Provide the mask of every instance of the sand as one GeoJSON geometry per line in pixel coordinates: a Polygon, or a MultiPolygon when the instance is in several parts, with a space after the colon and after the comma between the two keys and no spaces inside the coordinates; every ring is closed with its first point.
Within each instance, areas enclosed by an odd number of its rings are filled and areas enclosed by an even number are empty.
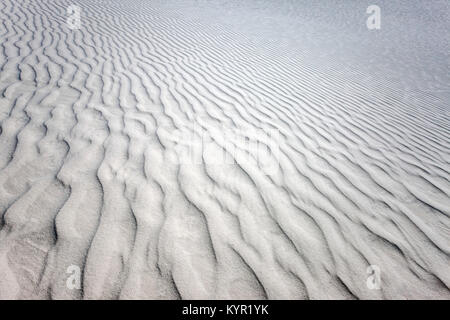
{"type": "Polygon", "coordinates": [[[366,24],[368,3],[362,1],[222,0],[215,1],[89,0],[1,0],[0,11],[0,299],[450,299],[450,72],[449,53],[450,5],[448,1],[376,1],[381,10],[381,29],[369,30],[366,24]],[[80,8],[80,23],[69,19],[80,8]]]}

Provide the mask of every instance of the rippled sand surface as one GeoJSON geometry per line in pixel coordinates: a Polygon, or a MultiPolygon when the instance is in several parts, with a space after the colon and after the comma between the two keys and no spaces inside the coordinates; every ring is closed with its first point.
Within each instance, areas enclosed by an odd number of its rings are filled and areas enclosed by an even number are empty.
{"type": "Polygon", "coordinates": [[[0,7],[0,299],[320,299],[450,299],[450,72],[449,53],[450,5],[448,1],[377,1],[381,9],[381,30],[367,30],[367,4],[360,1],[231,1],[80,0],[75,3],[63,0],[1,0],[0,7]],[[74,4],[81,9],[79,29],[68,23],[68,7],[74,4]]]}

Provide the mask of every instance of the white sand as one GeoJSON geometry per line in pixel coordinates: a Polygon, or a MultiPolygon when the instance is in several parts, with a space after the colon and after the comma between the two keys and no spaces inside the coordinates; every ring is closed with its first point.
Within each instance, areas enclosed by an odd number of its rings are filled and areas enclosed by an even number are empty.
{"type": "Polygon", "coordinates": [[[339,299],[450,298],[450,121],[449,1],[376,1],[382,11],[381,30],[367,30],[365,1],[270,1],[116,0],[100,1],[1,0],[0,9],[0,299],[107,299],[120,298],[177,299],[339,299]],[[73,3],[82,8],[80,29],[71,31],[66,22],[66,10],[73,3]],[[367,268],[373,264],[382,272],[378,290],[367,287],[367,268]],[[188,148],[204,146],[203,153],[190,162],[188,148]],[[265,147],[260,158],[245,138],[265,147]],[[70,283],[79,266],[81,289],[70,283]],[[225,152],[228,161],[219,162],[225,152]]]}

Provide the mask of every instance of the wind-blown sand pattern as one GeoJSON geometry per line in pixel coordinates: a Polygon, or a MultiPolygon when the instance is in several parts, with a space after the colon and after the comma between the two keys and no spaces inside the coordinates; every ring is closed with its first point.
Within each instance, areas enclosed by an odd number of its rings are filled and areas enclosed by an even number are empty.
{"type": "Polygon", "coordinates": [[[0,299],[314,299],[450,299],[450,124],[449,1],[376,1],[382,10],[381,30],[367,30],[367,3],[360,1],[187,1],[1,0],[0,7],[0,299]],[[74,30],[67,26],[67,8],[74,3],[81,8],[81,28],[74,30]],[[178,140],[205,147],[196,161],[175,161],[189,149],[178,140]],[[71,265],[81,269],[81,289],[67,286],[71,265]],[[381,273],[379,289],[368,286],[368,266],[377,266],[381,273]],[[266,147],[261,164],[246,138],[266,147]],[[215,162],[224,153],[231,162],[215,162]]]}

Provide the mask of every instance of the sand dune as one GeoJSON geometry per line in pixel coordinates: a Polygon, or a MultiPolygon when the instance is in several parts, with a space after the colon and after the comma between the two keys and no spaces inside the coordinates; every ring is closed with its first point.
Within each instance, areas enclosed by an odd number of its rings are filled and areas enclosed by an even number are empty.
{"type": "Polygon", "coordinates": [[[448,1],[433,1],[432,5],[416,1],[377,1],[383,12],[381,30],[366,29],[366,3],[350,1],[173,1],[4,0],[0,1],[0,299],[419,299],[450,299],[450,74],[448,29],[450,25],[448,1]],[[72,30],[67,23],[67,8],[75,3],[81,10],[81,28],[72,30]],[[381,272],[376,289],[367,284],[374,268],[381,272]],[[80,270],[80,287],[74,278],[80,270]]]}

